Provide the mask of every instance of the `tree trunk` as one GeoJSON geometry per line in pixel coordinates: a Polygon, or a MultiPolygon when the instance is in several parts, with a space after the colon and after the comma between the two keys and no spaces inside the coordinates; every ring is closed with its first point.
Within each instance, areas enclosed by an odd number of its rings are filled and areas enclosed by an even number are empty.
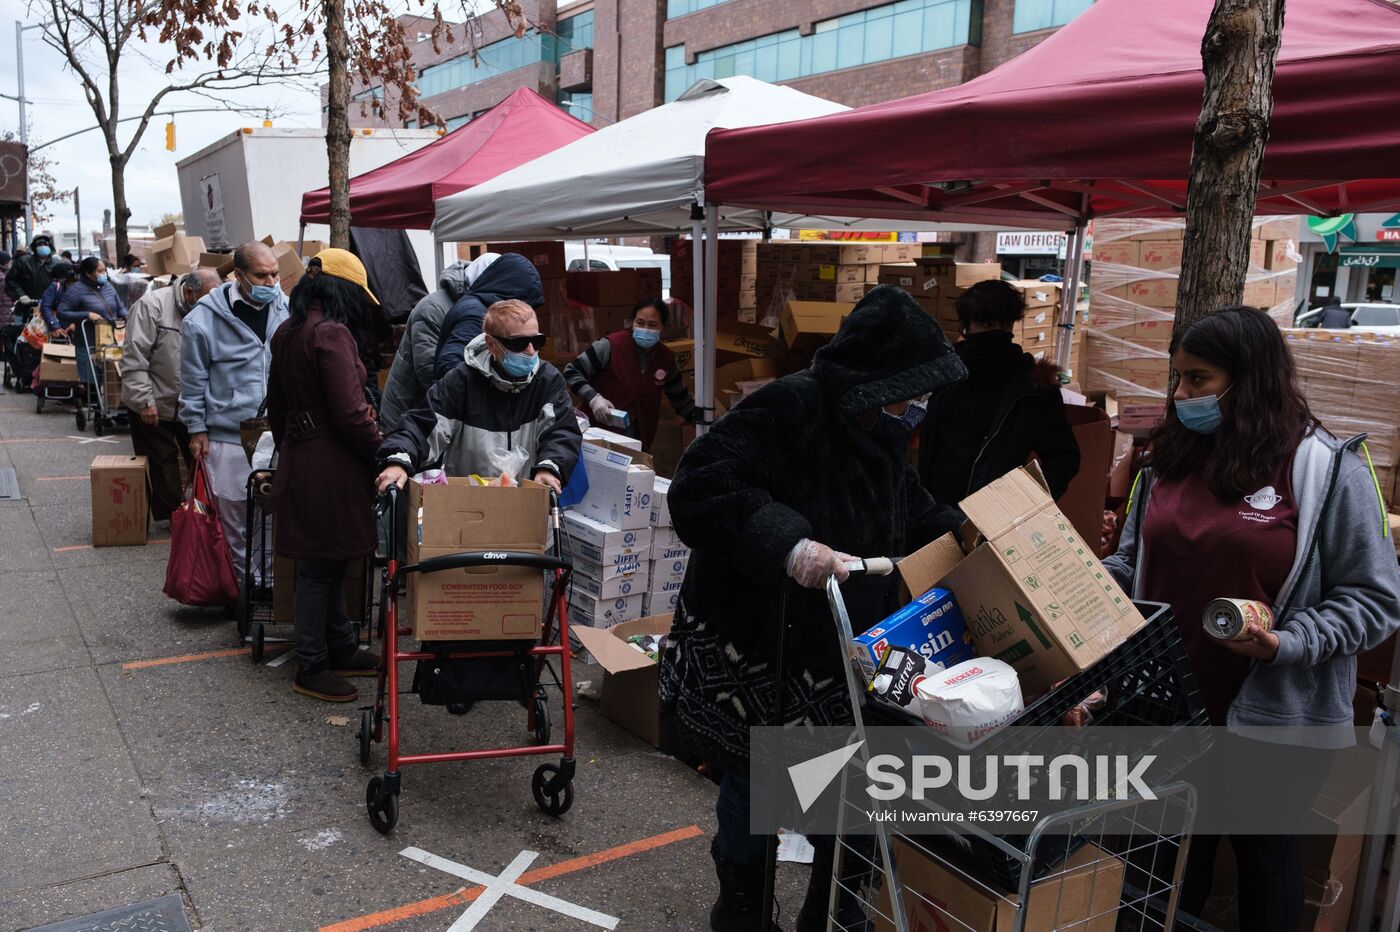
{"type": "Polygon", "coordinates": [[[1284,0],[1216,0],[1202,45],[1205,86],[1203,107],[1195,130],[1188,185],[1185,233],[1175,321],[1176,333],[1217,308],[1240,303],[1248,267],[1252,222],[1273,102],[1272,84],[1284,15],[1284,0]]]}
{"type": "Polygon", "coordinates": [[[345,25],[345,0],[325,0],[326,42],[329,73],[326,141],[329,167],[330,213],[330,245],[337,248],[350,249],[349,152],[351,137],[349,123],[349,56],[345,25]]]}
{"type": "MultiPolygon", "coordinates": [[[[129,251],[128,225],[132,212],[129,207],[125,191],[125,162],[117,158],[110,159],[113,200],[113,220],[115,235],[114,251],[115,255],[110,258],[118,264],[129,251]]],[[[79,234],[81,241],[81,230],[79,234]]]]}

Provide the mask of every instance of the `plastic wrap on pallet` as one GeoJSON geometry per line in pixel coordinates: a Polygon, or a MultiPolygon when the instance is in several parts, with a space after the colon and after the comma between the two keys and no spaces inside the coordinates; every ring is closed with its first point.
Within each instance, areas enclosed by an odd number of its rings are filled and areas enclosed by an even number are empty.
{"type": "Polygon", "coordinates": [[[1305,329],[1283,331],[1294,358],[1297,381],[1312,411],[1332,433],[1345,438],[1363,432],[1368,434],[1368,448],[1374,465],[1384,469],[1400,465],[1400,440],[1395,436],[1400,422],[1400,380],[1395,376],[1400,370],[1400,340],[1382,335],[1356,332],[1305,329]]]}

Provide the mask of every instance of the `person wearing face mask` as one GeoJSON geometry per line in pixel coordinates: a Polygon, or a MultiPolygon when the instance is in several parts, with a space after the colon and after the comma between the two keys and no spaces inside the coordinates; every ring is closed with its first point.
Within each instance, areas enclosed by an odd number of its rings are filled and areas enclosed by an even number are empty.
{"type": "MultiPolygon", "coordinates": [[[[1200,319],[1172,339],[1171,362],[1178,381],[1165,420],[1152,437],[1149,465],[1134,482],[1120,547],[1104,564],[1133,599],[1170,603],[1211,722],[1246,737],[1260,780],[1249,780],[1248,792],[1269,811],[1306,813],[1331,761],[1302,744],[1344,747],[1351,744],[1357,655],[1380,644],[1400,626],[1400,584],[1384,506],[1360,436],[1340,441],[1321,427],[1296,386],[1294,361],[1276,324],[1261,310],[1235,305],[1200,319]],[[1259,601],[1273,608],[1272,631],[1251,623],[1243,640],[1217,640],[1202,629],[1202,610],[1216,597],[1259,601]]],[[[1243,932],[1291,932],[1298,929],[1304,901],[1298,835],[1231,836],[1239,869],[1239,920],[1243,932]]],[[[1181,891],[1181,908],[1198,916],[1210,892],[1218,838],[1194,837],[1181,891]]]]}
{"type": "Polygon", "coordinates": [[[6,277],[5,290],[12,300],[17,301],[26,295],[36,301],[40,301],[51,283],[53,270],[58,260],[54,257],[52,239],[46,233],[32,237],[29,255],[16,256],[10,274],[6,277]]]}
{"type": "Polygon", "coordinates": [[[491,478],[502,474],[504,463],[524,459],[512,479],[532,478],[558,492],[566,484],[579,459],[582,439],[562,374],[538,355],[545,342],[532,306],[520,300],[507,300],[491,304],[483,318],[484,331],[467,345],[464,360],[428,390],[426,406],[407,413],[397,430],[388,436],[378,452],[382,467],[377,484],[381,492],[391,484],[403,487],[410,474],[438,465],[450,476],[478,475],[491,478]]]}
{"type": "Polygon", "coordinates": [[[564,376],[575,395],[587,408],[591,422],[596,426],[640,439],[644,450],[649,450],[655,437],[663,391],[678,415],[692,424],[697,416],[697,409],[680,373],[674,354],[660,342],[662,332],[668,321],[668,309],[665,301],[648,297],[635,305],[629,327],[597,340],[564,369],[564,376]],[[610,410],[626,411],[629,423],[624,427],[610,421],[610,410]]]}
{"type": "Polygon", "coordinates": [[[252,468],[239,439],[242,420],[255,418],[266,394],[270,357],[269,339],[288,316],[288,301],[279,284],[278,260],[270,248],[259,241],[240,245],[234,252],[234,281],[219,286],[202,297],[182,322],[179,417],[189,434],[189,450],[195,458],[205,457],[214,498],[240,584],[245,569],[247,480],[252,468]]]}
{"type": "Polygon", "coordinates": [[[202,297],[221,284],[216,270],[201,267],[180,277],[174,285],[149,292],[133,304],[127,317],[126,333],[122,348],[122,402],[128,410],[133,453],[147,457],[151,495],[149,504],[152,520],[165,523],[181,501],[181,458],[192,467],[186,430],[176,417],[180,382],[181,324],[186,315],[202,297]]]}
{"type": "MultiPolygon", "coordinates": [[[[660,671],[663,731],[673,749],[722,773],[717,803],[718,831],[711,846],[720,892],[708,918],[715,932],[768,931],[759,919],[765,838],[749,834],[749,728],[803,721],[826,726],[850,722],[842,665],[847,662],[821,588],[830,575],[846,581],[851,557],[903,557],[963,523],[959,510],[933,501],[906,457],[913,421],[909,401],[940,391],[966,374],[937,323],[901,289],[879,285],[862,299],[807,370],[775,380],[741,401],[684,452],[667,496],[675,531],[692,550],[660,671]],[[780,600],[786,587],[793,635],[787,639],[784,682],[776,683],[775,664],[780,600]],[[780,688],[786,697],[783,722],[775,720],[774,698],[780,688]]],[[[899,607],[898,581],[894,577],[853,576],[844,588],[854,630],[861,633],[899,607]]],[[[817,839],[810,885],[796,921],[797,932],[825,929],[834,850],[832,839],[817,839]]],[[[838,927],[863,928],[859,904],[845,893],[838,897],[838,927]]]]}
{"type": "Polygon", "coordinates": [[[127,316],[127,309],[110,281],[105,264],[97,257],[87,257],[79,264],[77,281],[65,290],[57,305],[56,313],[60,323],[71,328],[82,328],[82,338],[78,341],[81,348],[77,355],[77,360],[80,379],[92,391],[97,386],[97,375],[93,369],[89,351],[94,345],[94,323],[112,324],[127,316]]]}
{"type": "Polygon", "coordinates": [[[1066,418],[1060,387],[1060,369],[1048,360],[1038,361],[1014,342],[1013,328],[1025,315],[1024,299],[1018,290],[1002,280],[977,283],[959,295],[955,305],[965,337],[954,347],[968,369],[968,380],[948,387],[931,402],[919,441],[919,472],[926,488],[936,500],[957,502],[1036,457],[1053,496],[1059,499],[1079,470],[1080,451],[1066,418]]]}

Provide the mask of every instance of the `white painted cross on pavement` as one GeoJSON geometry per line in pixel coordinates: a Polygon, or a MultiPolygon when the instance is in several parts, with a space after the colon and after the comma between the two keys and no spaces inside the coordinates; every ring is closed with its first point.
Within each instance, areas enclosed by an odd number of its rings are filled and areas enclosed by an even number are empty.
{"type": "Polygon", "coordinates": [[[449,927],[448,932],[467,932],[474,929],[496,903],[504,896],[509,896],[556,912],[608,930],[616,929],[619,919],[520,885],[516,881],[539,855],[532,851],[524,850],[497,876],[482,872],[415,847],[410,847],[398,852],[404,857],[484,887],[482,894],[474,901],[468,910],[449,927]]]}
{"type": "Polygon", "coordinates": [[[68,439],[77,440],[80,444],[103,443],[117,443],[116,437],[86,437],[75,435],[68,435],[68,439]]]}

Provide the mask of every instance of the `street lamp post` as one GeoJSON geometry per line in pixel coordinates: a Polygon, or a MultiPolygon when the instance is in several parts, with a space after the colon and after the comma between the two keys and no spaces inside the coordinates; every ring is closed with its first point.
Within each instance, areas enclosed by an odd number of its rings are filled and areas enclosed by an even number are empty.
{"type": "Polygon", "coordinates": [[[28,141],[27,120],[27,100],[25,94],[25,79],[23,53],[23,33],[28,30],[42,28],[39,24],[26,26],[16,19],[15,26],[17,77],[20,137],[21,143],[26,146],[26,167],[24,211],[25,245],[32,239],[32,221],[29,200],[29,186],[27,152],[28,141]]]}

